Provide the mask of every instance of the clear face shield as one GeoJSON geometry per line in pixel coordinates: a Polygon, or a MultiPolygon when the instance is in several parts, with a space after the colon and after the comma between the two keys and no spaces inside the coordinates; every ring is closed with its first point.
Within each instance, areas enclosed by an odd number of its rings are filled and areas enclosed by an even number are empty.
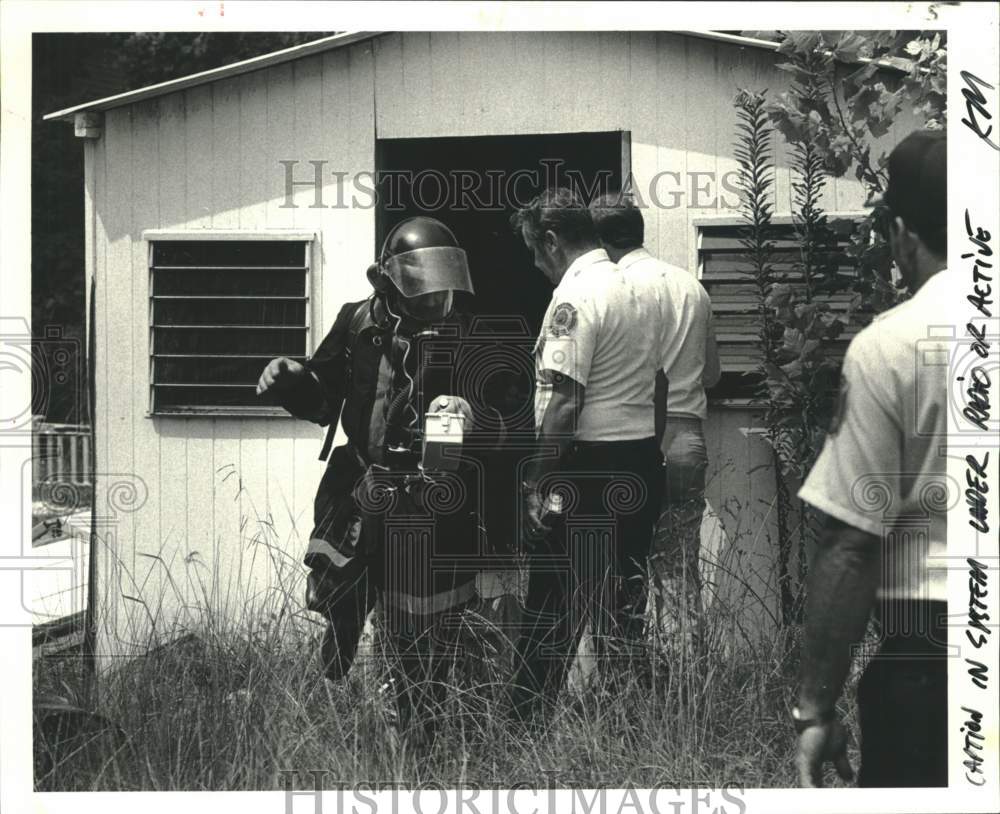
{"type": "Polygon", "coordinates": [[[399,307],[411,316],[423,320],[430,320],[446,316],[452,308],[453,291],[462,291],[474,294],[465,251],[455,247],[429,247],[402,252],[380,262],[381,270],[392,282],[401,295],[399,307]]]}

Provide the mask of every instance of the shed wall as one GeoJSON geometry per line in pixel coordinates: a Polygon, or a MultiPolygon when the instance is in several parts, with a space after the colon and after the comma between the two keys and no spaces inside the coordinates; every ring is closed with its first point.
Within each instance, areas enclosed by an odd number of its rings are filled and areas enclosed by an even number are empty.
{"type": "MultiPolygon", "coordinates": [[[[668,33],[645,32],[391,33],[362,43],[109,111],[103,138],[88,149],[88,188],[94,214],[90,271],[96,276],[98,496],[102,546],[98,561],[104,621],[102,651],[117,653],[143,644],[152,624],[165,634],[172,620],[193,621],[209,606],[237,619],[254,603],[276,598],[291,584],[298,598],[299,561],[310,529],[312,496],[321,473],[319,427],[285,418],[148,417],[149,355],[148,245],[141,236],[147,229],[307,230],[316,232],[311,309],[314,348],[343,303],[368,294],[363,272],[372,257],[375,235],[374,208],[330,205],[358,194],[351,178],[375,169],[375,139],[630,130],[634,187],[646,204],[647,246],[666,261],[693,269],[694,219],[725,212],[703,199],[717,198],[722,174],[733,170],[734,93],[741,87],[778,93],[789,84],[772,53],[668,33]],[[284,208],[284,159],[298,159],[297,179],[315,158],[348,175],[324,177],[324,208],[312,208],[314,190],[302,186],[295,191],[296,208],[284,208]],[[711,179],[711,190],[692,198],[692,183],[703,187],[711,179]]],[[[747,411],[714,410],[709,423],[710,454],[718,474],[709,487],[709,502],[730,533],[729,539],[710,521],[712,550],[746,544],[751,559],[766,560],[768,509],[774,491],[746,473],[766,457],[763,442],[741,431],[754,423],[747,411]],[[756,528],[742,543],[734,529],[756,528]]],[[[864,201],[860,185],[851,178],[831,181],[822,202],[829,211],[857,210],[864,201]]],[[[790,208],[790,174],[778,140],[778,212],[790,208]]]]}
{"type": "MultiPolygon", "coordinates": [[[[298,599],[298,562],[312,523],[312,497],[323,466],[316,459],[323,431],[312,425],[287,418],[149,417],[149,325],[148,244],[141,235],[147,229],[231,229],[253,231],[294,228],[316,232],[311,309],[314,348],[341,303],[367,293],[363,275],[346,272],[366,268],[374,241],[373,212],[348,208],[310,209],[312,190],[296,190],[296,208],[284,208],[284,177],[280,159],[323,156],[350,174],[372,170],[374,151],[373,60],[370,42],[109,111],[103,138],[92,147],[96,210],[93,270],[97,279],[97,416],[99,503],[106,515],[99,562],[103,652],[116,653],[143,645],[153,622],[165,637],[176,620],[193,623],[206,606],[223,611],[226,618],[239,619],[251,605],[279,598],[279,581],[290,581],[298,599]]],[[[337,179],[330,178],[323,193],[327,200],[337,200],[337,179]]]]}

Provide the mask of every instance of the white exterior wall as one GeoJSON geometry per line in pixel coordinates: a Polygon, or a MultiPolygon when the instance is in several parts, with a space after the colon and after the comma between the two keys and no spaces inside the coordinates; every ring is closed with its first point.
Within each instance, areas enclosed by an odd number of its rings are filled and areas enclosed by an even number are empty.
{"type": "MultiPolygon", "coordinates": [[[[183,625],[197,620],[198,610],[206,605],[238,620],[252,603],[276,599],[276,581],[293,579],[312,523],[312,499],[323,465],[317,458],[323,430],[290,418],[149,417],[149,336],[148,245],[140,236],[148,229],[248,230],[292,229],[315,232],[311,293],[312,349],[342,303],[367,293],[362,273],[372,254],[374,223],[372,211],[306,208],[314,201],[311,189],[296,192],[297,209],[284,208],[284,171],[279,159],[323,157],[347,172],[372,171],[374,156],[372,43],[364,43],[107,112],[104,137],[93,146],[93,171],[87,186],[96,189],[95,249],[91,267],[97,278],[97,366],[98,512],[107,515],[99,557],[100,653],[117,654],[144,646],[152,615],[166,636],[177,618],[183,625]],[[131,485],[141,505],[122,505],[131,485]]],[[[329,181],[325,199],[336,200],[335,181],[329,181]]]]}
{"type": "MultiPolygon", "coordinates": [[[[773,53],[668,33],[560,32],[552,33],[392,33],[354,45],[106,112],[104,137],[88,148],[87,190],[94,203],[89,272],[96,275],[98,512],[103,544],[99,557],[100,651],[114,655],[144,644],[152,615],[164,633],[174,620],[193,622],[206,604],[239,619],[250,603],[270,595],[279,579],[267,553],[288,563],[281,581],[298,572],[311,523],[313,494],[324,465],[316,460],[323,431],[290,418],[148,417],[149,360],[148,245],[140,236],[147,229],[303,230],[316,232],[311,291],[312,348],[320,341],[343,302],[367,295],[363,272],[373,256],[375,209],[331,208],[338,198],[337,181],[327,175],[323,209],[314,209],[312,188],[296,189],[297,209],[284,208],[284,170],[278,160],[297,159],[296,178],[309,178],[312,158],[349,174],[374,171],[376,133],[379,138],[530,134],[630,130],[633,179],[644,197],[653,183],[664,205],[678,183],[661,172],[678,172],[687,190],[675,208],[646,208],[647,246],[666,261],[690,268],[694,250],[694,219],[725,212],[712,208],[689,209],[691,172],[710,173],[715,180],[737,167],[732,155],[736,88],[769,89],[772,98],[789,84],[773,53]],[[270,548],[254,543],[265,529],[270,548]]],[[[709,486],[709,501],[717,512],[735,498],[752,526],[764,524],[773,490],[745,473],[768,458],[764,443],[739,431],[752,420],[746,411],[714,411],[709,423],[710,471],[721,470],[709,486]]],[[[823,203],[829,211],[858,210],[864,201],[861,185],[852,179],[831,180],[823,203]]],[[[778,214],[789,210],[790,173],[780,152],[777,172],[778,214]]],[[[750,535],[751,557],[769,554],[765,533],[750,535]]],[[[716,529],[709,544],[717,550],[726,542],[716,529]]]]}

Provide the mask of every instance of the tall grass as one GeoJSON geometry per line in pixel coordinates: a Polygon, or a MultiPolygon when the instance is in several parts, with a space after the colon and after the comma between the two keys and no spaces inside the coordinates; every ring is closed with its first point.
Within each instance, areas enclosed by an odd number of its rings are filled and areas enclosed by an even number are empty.
{"type": "MultiPolygon", "coordinates": [[[[379,636],[371,637],[346,681],[333,684],[322,678],[318,657],[322,629],[318,618],[303,611],[297,542],[278,544],[274,524],[267,518],[244,524],[246,551],[261,550],[270,560],[267,592],[194,580],[186,596],[200,598],[198,613],[187,615],[181,628],[159,634],[160,645],[100,676],[100,710],[121,728],[120,738],[97,738],[58,760],[49,772],[35,778],[38,790],[283,790],[287,771],[324,770],[329,783],[393,782],[420,785],[508,788],[514,783],[592,788],[669,784],[758,787],[794,787],[794,736],[787,716],[795,685],[798,629],[767,623],[775,617],[775,598],[759,586],[768,584],[768,574],[754,576],[753,543],[762,526],[745,511],[735,512],[727,530],[732,546],[705,562],[707,647],[693,657],[663,651],[654,636],[625,681],[610,685],[602,671],[576,673],[542,728],[530,731],[508,722],[501,689],[512,668],[511,644],[492,604],[462,616],[464,655],[450,680],[438,735],[428,748],[395,737],[390,700],[380,690],[386,656],[379,636]]],[[[54,692],[86,706],[84,675],[79,653],[69,652],[35,660],[35,693],[54,692]]],[[[137,598],[151,607],[163,607],[162,599],[137,598]]],[[[160,583],[180,591],[176,578],[160,583]]]]}

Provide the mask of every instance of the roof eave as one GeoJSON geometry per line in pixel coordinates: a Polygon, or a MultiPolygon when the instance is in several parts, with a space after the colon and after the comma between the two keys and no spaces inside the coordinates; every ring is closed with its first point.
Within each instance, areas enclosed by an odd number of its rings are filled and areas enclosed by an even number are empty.
{"type": "Polygon", "coordinates": [[[80,104],[44,115],[43,121],[62,120],[72,122],[77,113],[92,111],[104,111],[209,82],[247,73],[283,63],[313,54],[346,46],[377,36],[382,32],[348,31],[259,56],[126,92],[80,104]]]}
{"type": "MultiPolygon", "coordinates": [[[[104,111],[209,82],[247,73],[283,63],[313,54],[342,47],[375,37],[387,32],[349,31],[260,56],[108,97],[95,100],[44,115],[43,121],[62,120],[73,121],[76,114],[91,111],[104,111]]],[[[678,33],[733,45],[776,51],[780,43],[771,41],[720,33],[712,31],[682,31],[678,33]]],[[[878,67],[900,72],[906,72],[898,67],[879,59],[878,67]]],[[[866,63],[872,60],[859,58],[858,63],[866,63]]]]}

